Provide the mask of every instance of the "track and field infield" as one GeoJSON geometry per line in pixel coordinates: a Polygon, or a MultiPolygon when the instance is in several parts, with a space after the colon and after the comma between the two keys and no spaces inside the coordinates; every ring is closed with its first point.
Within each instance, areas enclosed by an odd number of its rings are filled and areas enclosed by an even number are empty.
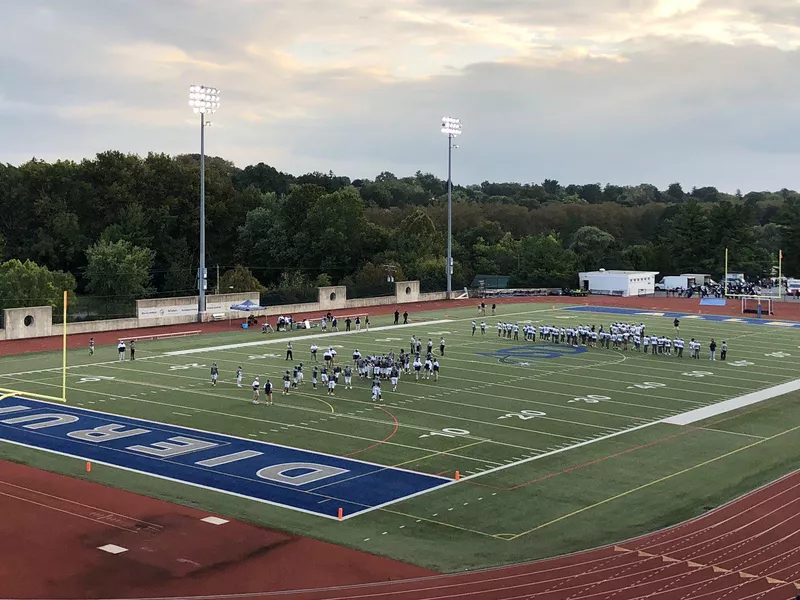
{"type": "MultiPolygon", "coordinates": [[[[68,406],[47,405],[49,412],[65,411],[98,427],[111,425],[160,431],[142,438],[118,439],[112,452],[89,440],[87,449],[76,448],[68,435],[80,422],[37,429],[24,428],[42,421],[3,423],[16,415],[0,415],[1,456],[34,465],[342,544],[438,570],[454,571],[555,555],[623,539],[683,520],[792,470],[800,454],[800,408],[793,388],[800,355],[800,329],[782,322],[681,314],[680,335],[703,342],[702,360],[499,338],[496,320],[554,326],[606,325],[614,321],[645,322],[648,332],[673,336],[673,314],[601,307],[506,304],[497,317],[476,317],[474,307],[418,314],[414,323],[394,327],[388,318],[375,317],[371,332],[265,334],[241,331],[138,344],[136,360],[119,362],[113,346],[68,351],[68,406]],[[366,356],[408,347],[411,335],[431,342],[442,369],[439,382],[402,375],[396,393],[384,384],[383,401],[371,402],[369,384],[355,376],[352,391],[340,384],[332,397],[310,385],[310,344],[336,347],[339,362],[348,362],[356,347],[366,356]],[[285,370],[303,361],[306,382],[283,397],[277,384],[274,406],[252,405],[249,384],[255,375],[278,384],[285,370]],[[165,463],[191,464],[242,452],[262,452],[215,468],[198,483],[165,463]],[[353,471],[297,486],[287,481],[329,467],[353,471]],[[727,361],[708,361],[706,346],[712,337],[730,347],[727,361]],[[262,468],[278,466],[280,482],[257,476],[262,468]],[[221,369],[218,385],[210,385],[209,370],[213,362],[221,369]],[[487,334],[472,333],[471,320],[487,322],[487,334]],[[200,450],[178,436],[218,444],[200,450]],[[247,494],[228,483],[245,473],[247,494]],[[83,459],[107,463],[85,474],[83,459]],[[244,368],[243,388],[236,387],[236,367],[244,368]],[[287,341],[293,342],[293,361],[284,360],[287,341]],[[439,356],[440,338],[447,340],[444,356],[439,356]],[[681,421],[693,411],[700,420],[681,421]],[[175,458],[151,453],[177,451],[175,458]]],[[[53,393],[60,385],[60,355],[44,353],[5,357],[0,367],[0,386],[18,392],[0,401],[0,409],[18,404],[39,411],[43,405],[18,398],[53,393]]]]}

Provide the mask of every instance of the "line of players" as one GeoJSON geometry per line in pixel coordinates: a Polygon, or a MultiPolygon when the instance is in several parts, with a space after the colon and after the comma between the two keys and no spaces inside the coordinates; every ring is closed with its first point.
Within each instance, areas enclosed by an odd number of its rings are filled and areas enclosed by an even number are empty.
{"type": "MultiPolygon", "coordinates": [[[[661,355],[683,357],[683,352],[687,344],[679,334],[680,322],[677,318],[672,322],[677,335],[673,338],[662,335],[647,335],[645,323],[612,323],[609,330],[605,330],[603,324],[598,327],[580,324],[576,327],[540,325],[538,329],[540,342],[558,343],[595,348],[617,349],[626,351],[632,350],[661,355]]],[[[530,324],[525,324],[497,322],[497,336],[506,339],[519,340],[520,331],[525,341],[536,342],[538,328],[530,324]]],[[[690,358],[699,359],[702,345],[692,337],[688,344],[690,358]]],[[[709,360],[716,360],[717,342],[712,338],[709,344],[709,360]]],[[[720,348],[720,360],[727,360],[728,344],[723,341],[720,348]]],[[[480,326],[481,335],[486,335],[486,323],[481,321],[480,326]]],[[[478,323],[472,320],[472,336],[476,334],[478,323]]]]}
{"type": "MultiPolygon", "coordinates": [[[[432,346],[429,345],[425,361],[416,353],[412,362],[411,353],[403,350],[396,356],[393,350],[384,355],[372,355],[364,357],[357,348],[351,357],[359,378],[372,381],[372,402],[382,400],[381,380],[387,380],[391,383],[392,391],[396,393],[401,373],[409,374],[413,371],[416,379],[439,381],[440,367],[438,359],[432,355],[432,346]]],[[[312,365],[311,380],[312,388],[317,389],[318,380],[327,391],[327,395],[334,396],[336,387],[342,378],[346,389],[352,389],[353,367],[349,362],[343,365],[336,364],[337,351],[331,347],[323,353],[323,365],[312,365]]],[[[286,370],[282,377],[283,383],[282,395],[289,395],[292,388],[297,388],[304,384],[305,379],[302,360],[290,370],[286,370]]],[[[262,388],[267,405],[273,405],[273,383],[267,378],[262,388]]],[[[253,392],[253,404],[260,404],[261,386],[260,376],[255,378],[251,385],[253,392]]],[[[211,369],[211,384],[216,385],[219,374],[217,364],[213,363],[211,369]]],[[[236,375],[237,386],[242,388],[243,370],[239,365],[236,375]]],[[[318,363],[318,347],[312,343],[311,356],[314,363],[318,363]]],[[[440,353],[444,355],[444,339],[440,346],[440,353]]],[[[287,352],[287,360],[292,358],[292,352],[290,348],[287,352]]],[[[416,340],[412,336],[412,349],[416,340]]]]}

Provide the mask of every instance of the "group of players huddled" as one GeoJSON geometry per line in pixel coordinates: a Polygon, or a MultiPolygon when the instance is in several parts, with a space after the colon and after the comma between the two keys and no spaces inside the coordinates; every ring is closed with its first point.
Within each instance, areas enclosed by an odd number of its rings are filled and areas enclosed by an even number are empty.
{"type": "MultiPolygon", "coordinates": [[[[412,336],[408,353],[403,349],[397,354],[392,350],[382,355],[364,355],[356,348],[352,355],[352,361],[341,365],[337,360],[337,352],[332,346],[322,352],[322,364],[318,360],[319,347],[312,343],[310,347],[311,365],[311,387],[316,390],[319,382],[327,391],[327,395],[334,396],[336,387],[342,380],[345,389],[353,389],[352,379],[355,372],[361,380],[371,381],[372,402],[382,400],[382,383],[388,381],[391,385],[392,391],[396,393],[401,374],[410,375],[413,371],[415,380],[439,380],[440,366],[438,358],[433,355],[433,342],[429,338],[424,361],[422,357],[422,341],[412,336]]],[[[282,395],[289,395],[292,390],[305,384],[304,364],[301,360],[297,365],[285,371],[282,377],[283,382],[282,395]]],[[[260,377],[256,377],[252,383],[253,397],[252,403],[259,405],[262,387],[267,406],[273,404],[273,384],[268,378],[262,386],[260,377]]],[[[242,387],[243,368],[239,365],[236,376],[237,386],[242,387]]],[[[289,341],[286,351],[286,361],[293,360],[293,346],[289,341]]],[[[215,363],[211,370],[212,384],[216,385],[218,370],[215,363]]],[[[439,355],[444,357],[445,341],[442,337],[440,341],[439,355]]]]}
{"type": "MultiPolygon", "coordinates": [[[[688,343],[680,336],[680,321],[676,317],[673,322],[675,336],[647,334],[645,323],[632,323],[614,322],[606,330],[602,324],[598,327],[594,325],[563,326],[541,325],[537,327],[529,324],[497,322],[497,334],[500,338],[518,340],[521,332],[525,341],[536,342],[537,338],[542,342],[568,345],[642,352],[657,355],[683,357],[684,348],[688,347],[690,358],[700,359],[702,344],[693,337],[688,343]]],[[[708,346],[710,360],[716,360],[717,342],[712,338],[708,346]]],[[[472,336],[480,326],[481,335],[486,335],[486,322],[478,323],[472,320],[472,336]]],[[[728,348],[724,340],[720,347],[720,360],[726,360],[728,348]]]]}

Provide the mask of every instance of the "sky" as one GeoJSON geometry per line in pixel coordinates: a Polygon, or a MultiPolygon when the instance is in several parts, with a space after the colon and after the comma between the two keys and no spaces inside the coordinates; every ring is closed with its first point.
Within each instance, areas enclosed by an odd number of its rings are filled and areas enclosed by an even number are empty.
{"type": "Polygon", "coordinates": [[[190,83],[220,88],[221,106],[206,133],[206,152],[232,161],[241,168],[261,161],[295,175],[319,170],[363,179],[387,170],[404,177],[419,170],[447,178],[447,137],[440,132],[441,116],[460,117],[464,127],[453,154],[453,180],[460,185],[492,181],[638,184],[646,181],[662,188],[677,180],[687,188],[712,185],[729,192],[800,187],[800,103],[800,0],[24,0],[0,0],[4,25],[0,43],[0,161],[17,165],[33,158],[80,160],[110,149],[144,155],[151,151],[178,154],[199,152],[200,124],[187,102],[190,83]]]}

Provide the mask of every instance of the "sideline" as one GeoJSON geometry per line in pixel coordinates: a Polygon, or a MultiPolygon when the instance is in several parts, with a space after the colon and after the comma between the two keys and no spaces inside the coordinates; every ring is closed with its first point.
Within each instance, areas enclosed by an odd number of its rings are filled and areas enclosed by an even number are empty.
{"type": "Polygon", "coordinates": [[[453,323],[453,319],[438,320],[417,322],[413,324],[403,324],[375,327],[369,330],[365,329],[358,330],[352,329],[349,331],[335,331],[298,336],[299,337],[283,337],[251,342],[246,342],[173,351],[166,352],[161,356],[177,356],[250,347],[278,344],[299,341],[332,337],[361,333],[361,334],[385,331],[399,329],[404,329],[408,330],[414,326],[426,326],[453,323]]]}
{"type": "Polygon", "coordinates": [[[687,425],[754,404],[762,402],[779,396],[800,390],[800,378],[786,383],[760,390],[738,397],[727,400],[664,419],[662,423],[677,425],[687,425]]]}

